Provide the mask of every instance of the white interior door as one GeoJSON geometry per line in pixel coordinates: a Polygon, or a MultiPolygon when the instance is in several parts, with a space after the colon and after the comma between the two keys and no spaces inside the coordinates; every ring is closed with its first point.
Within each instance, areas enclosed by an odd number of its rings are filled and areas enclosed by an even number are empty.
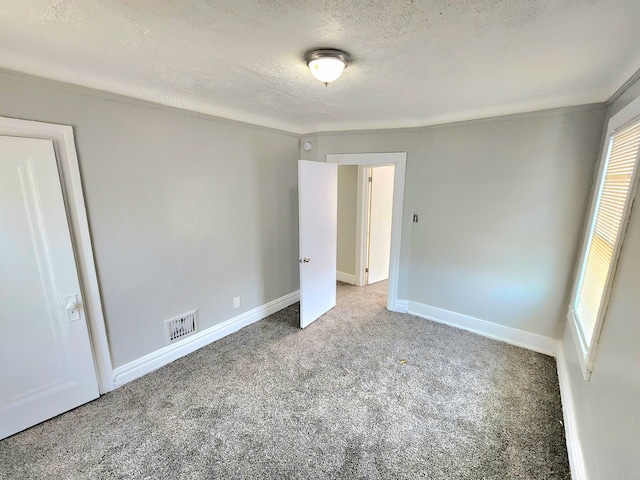
{"type": "Polygon", "coordinates": [[[90,342],[56,160],[52,141],[48,140],[0,136],[0,267],[0,439],[8,436],[98,397],[99,392],[90,342]]]}
{"type": "Polygon", "coordinates": [[[370,198],[368,240],[368,260],[367,285],[388,279],[389,274],[393,205],[394,166],[371,167],[370,198]]]}
{"type": "Polygon", "coordinates": [[[300,284],[300,327],[304,328],[336,305],[337,217],[337,165],[319,162],[299,160],[298,169],[299,212],[300,284]]]}

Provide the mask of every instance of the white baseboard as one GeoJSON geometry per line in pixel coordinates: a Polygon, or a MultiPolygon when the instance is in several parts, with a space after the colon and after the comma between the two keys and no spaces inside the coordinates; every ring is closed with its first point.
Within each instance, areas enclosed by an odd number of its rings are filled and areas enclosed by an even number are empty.
{"type": "Polygon", "coordinates": [[[402,313],[408,313],[408,304],[409,304],[408,300],[404,300],[398,299],[395,302],[395,309],[394,311],[402,313]]]}
{"type": "Polygon", "coordinates": [[[416,302],[408,301],[408,313],[422,317],[430,320],[473,332],[488,337],[512,344],[551,356],[555,356],[556,348],[556,340],[541,335],[520,330],[462,314],[430,306],[416,302]]]}
{"type": "Polygon", "coordinates": [[[566,361],[562,341],[557,341],[556,358],[558,377],[562,402],[562,407],[566,442],[572,480],[586,480],[587,478],[583,454],[578,435],[577,424],[574,407],[573,397],[569,381],[566,361]]]}
{"type": "Polygon", "coordinates": [[[356,283],[356,279],[354,274],[345,273],[345,272],[338,271],[336,272],[337,280],[339,281],[350,284],[355,285],[356,283]]]}
{"type": "Polygon", "coordinates": [[[155,370],[171,362],[241,329],[293,304],[300,299],[299,291],[295,291],[230,319],[168,346],[162,348],[117,368],[113,369],[114,387],[117,388],[131,381],[155,370]]]}

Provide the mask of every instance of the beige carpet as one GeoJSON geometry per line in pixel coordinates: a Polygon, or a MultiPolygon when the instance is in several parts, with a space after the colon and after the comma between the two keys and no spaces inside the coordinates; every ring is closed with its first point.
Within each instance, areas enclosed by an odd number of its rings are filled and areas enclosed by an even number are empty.
{"type": "Polygon", "coordinates": [[[384,283],[362,288],[339,284],[337,307],[303,331],[297,328],[298,304],[288,308],[77,409],[0,442],[0,479],[214,479],[284,478],[451,479],[570,479],[555,362],[552,358],[409,315],[385,311],[386,287],[384,283]]]}

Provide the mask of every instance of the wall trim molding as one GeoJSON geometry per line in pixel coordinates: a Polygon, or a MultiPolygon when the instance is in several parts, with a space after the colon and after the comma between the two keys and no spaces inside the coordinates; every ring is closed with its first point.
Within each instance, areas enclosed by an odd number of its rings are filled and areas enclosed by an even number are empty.
{"type": "Polygon", "coordinates": [[[557,341],[548,337],[502,325],[462,314],[431,306],[412,301],[408,301],[408,313],[430,320],[473,332],[491,338],[551,356],[555,356],[557,341]]]}
{"type": "Polygon", "coordinates": [[[113,370],[114,387],[117,388],[131,381],[155,370],[218,340],[291,305],[299,301],[301,293],[297,290],[239,315],[193,335],[183,340],[159,349],[113,370]]]}
{"type": "Polygon", "coordinates": [[[27,83],[44,88],[49,88],[110,102],[120,103],[143,108],[165,111],[198,119],[233,125],[243,126],[299,138],[300,134],[286,125],[274,122],[264,121],[258,118],[251,118],[244,116],[239,116],[234,118],[222,116],[224,113],[207,113],[206,108],[194,109],[198,107],[164,103],[158,99],[150,99],[139,96],[132,96],[131,92],[119,93],[115,90],[105,90],[95,87],[84,86],[70,82],[4,68],[0,68],[0,76],[13,80],[27,83]]]}
{"type": "Polygon", "coordinates": [[[579,439],[578,431],[573,398],[562,341],[558,341],[556,349],[556,358],[558,378],[560,389],[566,442],[572,480],[586,480],[587,478],[583,454],[579,439]]]}
{"type": "Polygon", "coordinates": [[[339,281],[353,285],[356,285],[356,280],[355,275],[340,271],[336,271],[337,280],[339,281]]]}
{"type": "Polygon", "coordinates": [[[613,93],[605,103],[606,106],[609,107],[625,93],[634,83],[640,79],[640,68],[626,81],[618,88],[618,90],[613,93]]]}
{"type": "Polygon", "coordinates": [[[396,312],[403,313],[408,313],[409,303],[409,301],[405,299],[397,299],[395,303],[396,307],[396,312]]]}
{"type": "Polygon", "coordinates": [[[299,138],[311,136],[328,135],[345,135],[369,133],[408,132],[419,132],[428,129],[445,127],[468,123],[474,123],[493,120],[503,117],[511,117],[552,113],[567,111],[575,111],[595,109],[610,105],[625,92],[634,81],[640,78],[640,69],[628,80],[605,102],[598,102],[520,112],[497,114],[487,114],[482,116],[456,120],[438,119],[412,125],[403,125],[392,127],[370,127],[321,130],[304,132],[296,130],[293,126],[282,124],[276,124],[260,118],[238,117],[225,117],[223,112],[209,113],[202,109],[196,109],[192,106],[183,106],[163,103],[159,100],[133,96],[129,93],[120,93],[114,90],[103,90],[99,88],[75,84],[69,81],[56,79],[30,73],[26,73],[0,67],[0,76],[10,79],[28,83],[46,88],[50,88],[111,102],[121,103],[144,108],[167,111],[195,118],[217,122],[250,127],[282,134],[299,138]]]}
{"type": "Polygon", "coordinates": [[[389,133],[419,133],[427,130],[490,122],[498,120],[507,120],[548,115],[567,112],[576,112],[603,109],[606,108],[606,103],[603,101],[576,105],[525,111],[512,113],[498,114],[491,114],[483,116],[465,119],[455,120],[446,120],[430,122],[425,124],[382,128],[347,128],[340,130],[328,130],[310,131],[306,133],[300,134],[300,137],[308,137],[313,136],[317,137],[343,135],[380,134],[389,133]]]}

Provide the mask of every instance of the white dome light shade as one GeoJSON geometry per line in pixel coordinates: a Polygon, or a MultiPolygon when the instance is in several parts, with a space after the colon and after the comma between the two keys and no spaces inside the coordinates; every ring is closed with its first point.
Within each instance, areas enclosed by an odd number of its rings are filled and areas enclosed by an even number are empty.
{"type": "Polygon", "coordinates": [[[344,64],[341,60],[334,58],[330,58],[321,58],[311,61],[308,65],[313,76],[322,82],[326,84],[330,83],[339,78],[345,68],[344,64]]]}
{"type": "Polygon", "coordinates": [[[339,78],[344,70],[351,60],[350,56],[345,52],[337,50],[322,49],[311,51],[305,55],[305,60],[313,76],[322,82],[327,85],[339,78]]]}

